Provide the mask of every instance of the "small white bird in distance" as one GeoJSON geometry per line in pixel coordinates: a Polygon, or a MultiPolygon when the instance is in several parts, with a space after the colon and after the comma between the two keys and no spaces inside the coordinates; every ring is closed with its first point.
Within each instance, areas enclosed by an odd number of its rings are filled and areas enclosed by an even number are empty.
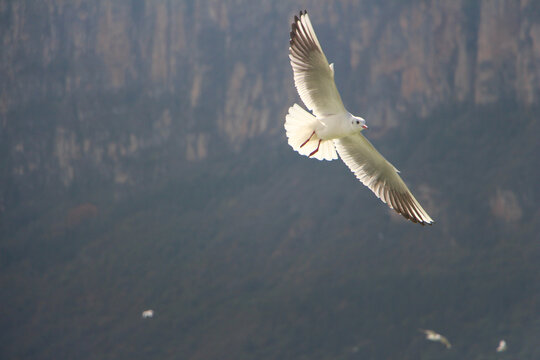
{"type": "Polygon", "coordinates": [[[334,66],[328,62],[315,33],[307,12],[303,10],[294,20],[290,37],[289,58],[293,69],[295,85],[301,99],[305,105],[312,113],[305,110],[297,104],[290,107],[286,118],[285,127],[289,145],[300,154],[320,160],[333,160],[338,158],[338,154],[358,179],[391,208],[413,222],[423,224],[432,224],[433,220],[414,197],[399,175],[397,169],[383,157],[360,132],[367,128],[365,119],[353,115],[346,110],[334,81],[334,66]]]}
{"type": "Polygon", "coordinates": [[[498,352],[502,352],[506,351],[507,347],[506,341],[504,340],[500,340],[499,344],[496,350],[498,352]]]}
{"type": "Polygon", "coordinates": [[[439,342],[443,344],[449,349],[451,348],[451,345],[447,338],[439,334],[432,330],[426,330],[420,329],[420,331],[424,333],[426,335],[426,339],[432,341],[439,342]]]}
{"type": "Polygon", "coordinates": [[[152,318],[154,315],[154,311],[151,309],[147,310],[146,310],[142,312],[142,317],[143,319],[152,318]]]}

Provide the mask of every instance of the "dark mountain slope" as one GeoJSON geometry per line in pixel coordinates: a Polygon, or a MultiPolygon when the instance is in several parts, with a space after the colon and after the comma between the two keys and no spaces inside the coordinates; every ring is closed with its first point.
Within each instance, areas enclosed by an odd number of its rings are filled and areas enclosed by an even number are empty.
{"type": "MultiPolygon", "coordinates": [[[[39,216],[32,225],[14,233],[3,249],[2,287],[10,289],[2,319],[6,330],[2,336],[4,357],[148,358],[219,358],[223,353],[233,358],[385,358],[400,355],[404,359],[434,356],[445,359],[484,358],[501,336],[514,345],[512,354],[530,357],[539,356],[533,335],[540,329],[532,316],[540,299],[538,255],[540,250],[531,230],[539,227],[537,176],[523,157],[538,150],[538,144],[528,139],[539,130],[537,121],[528,114],[512,110],[511,115],[520,117],[511,129],[505,125],[507,116],[496,108],[455,113],[450,121],[427,122],[435,125],[390,135],[390,143],[377,142],[398,167],[416,192],[422,194],[422,183],[432,189],[425,198],[438,223],[430,227],[416,226],[391,213],[338,162],[324,163],[298,157],[286,145],[267,147],[254,143],[225,163],[218,160],[214,166],[193,166],[185,176],[163,180],[162,185],[141,193],[132,193],[119,202],[97,201],[98,214],[73,225],[51,223],[48,215],[39,216]],[[491,199],[500,191],[512,191],[521,209],[520,219],[501,220],[491,199]],[[416,328],[433,327],[446,334],[455,345],[451,352],[424,341],[416,328]],[[501,125],[487,133],[483,127],[471,125],[475,119],[501,125]],[[404,146],[390,148],[392,137],[411,136],[404,146]],[[139,313],[147,307],[156,310],[155,319],[142,320],[139,313]],[[24,246],[31,239],[43,239],[36,244],[24,246]],[[476,141],[464,142],[463,132],[476,141]],[[456,142],[462,146],[433,146],[456,142]]],[[[63,204],[51,211],[62,213],[63,204]]]]}

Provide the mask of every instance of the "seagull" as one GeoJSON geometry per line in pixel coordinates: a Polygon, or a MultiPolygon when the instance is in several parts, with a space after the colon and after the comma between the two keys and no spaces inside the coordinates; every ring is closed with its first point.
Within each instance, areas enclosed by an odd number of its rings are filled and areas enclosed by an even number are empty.
{"type": "Polygon", "coordinates": [[[290,39],[289,56],[294,75],[295,86],[302,101],[311,113],[296,104],[289,108],[284,125],[289,145],[300,154],[320,160],[335,160],[339,156],[360,181],[375,193],[374,194],[390,207],[407,219],[422,225],[434,223],[432,219],[415,198],[399,175],[399,171],[379,153],[371,143],[360,133],[368,128],[365,119],[353,115],[345,109],[334,80],[334,64],[329,64],[315,33],[306,10],[294,17],[290,39]]]}
{"type": "Polygon", "coordinates": [[[152,318],[154,315],[154,311],[151,309],[147,310],[144,310],[142,313],[142,318],[144,319],[148,318],[152,318]]]}
{"type": "Polygon", "coordinates": [[[506,341],[504,340],[500,340],[499,344],[496,350],[498,352],[502,352],[506,351],[507,347],[506,341]]]}
{"type": "Polygon", "coordinates": [[[433,341],[441,342],[443,344],[449,349],[451,348],[451,345],[447,338],[439,334],[432,330],[426,330],[420,329],[420,331],[424,333],[426,335],[426,339],[433,341]]]}

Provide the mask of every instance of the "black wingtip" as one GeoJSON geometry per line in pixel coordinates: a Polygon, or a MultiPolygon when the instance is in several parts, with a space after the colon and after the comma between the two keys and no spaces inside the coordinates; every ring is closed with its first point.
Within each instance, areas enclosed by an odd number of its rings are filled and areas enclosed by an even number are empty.
{"type": "Polygon", "coordinates": [[[413,216],[411,216],[405,212],[400,211],[394,208],[392,208],[395,212],[402,216],[406,219],[416,224],[420,224],[422,226],[428,225],[431,226],[436,222],[434,221],[428,222],[417,218],[413,216]]]}
{"type": "Polygon", "coordinates": [[[307,10],[301,10],[299,13],[299,15],[296,15],[295,14],[293,23],[291,25],[292,30],[290,33],[290,38],[291,40],[296,36],[295,33],[298,28],[298,23],[300,22],[300,18],[304,15],[307,14],[307,10]]]}
{"type": "Polygon", "coordinates": [[[295,20],[292,24],[291,26],[290,39],[291,43],[294,38],[295,38],[296,34],[295,34],[297,30],[297,26],[296,19],[298,19],[295,15],[295,20]]]}
{"type": "Polygon", "coordinates": [[[300,20],[298,16],[296,15],[295,14],[293,23],[291,25],[290,39],[290,43],[292,46],[292,42],[295,37],[296,37],[296,34],[295,34],[298,28],[298,26],[297,24],[300,20]]]}
{"type": "Polygon", "coordinates": [[[302,12],[302,9],[299,13],[299,15],[295,15],[294,18],[294,23],[298,22],[303,15],[307,14],[307,10],[303,10],[302,12]]]}

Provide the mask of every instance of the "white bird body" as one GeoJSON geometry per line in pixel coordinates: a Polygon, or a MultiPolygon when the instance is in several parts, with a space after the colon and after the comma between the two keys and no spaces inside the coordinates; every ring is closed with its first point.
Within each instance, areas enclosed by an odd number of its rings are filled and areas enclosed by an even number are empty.
{"type": "Polygon", "coordinates": [[[353,115],[346,110],[334,81],[334,64],[329,64],[317,38],[306,10],[295,17],[292,27],[289,51],[289,56],[294,75],[295,85],[302,101],[312,113],[305,110],[296,104],[291,107],[286,117],[285,128],[289,143],[293,149],[303,155],[321,160],[333,160],[338,158],[338,154],[360,181],[374,192],[376,196],[406,218],[423,225],[433,223],[432,219],[414,197],[398,174],[398,170],[383,157],[360,132],[367,128],[365,119],[353,115]]]}
{"type": "Polygon", "coordinates": [[[151,309],[143,311],[141,316],[146,319],[147,318],[152,318],[154,315],[154,311],[151,309]]]}
{"type": "Polygon", "coordinates": [[[323,140],[333,140],[348,136],[358,132],[360,130],[353,124],[359,119],[348,112],[344,113],[329,115],[317,118],[318,122],[315,128],[315,130],[317,137],[323,140]]]}
{"type": "Polygon", "coordinates": [[[502,352],[506,351],[507,347],[506,341],[504,340],[500,340],[499,344],[496,350],[498,352],[502,352]]]}
{"type": "Polygon", "coordinates": [[[441,339],[441,335],[436,333],[428,333],[426,336],[427,339],[433,341],[440,341],[441,339]]]}
{"type": "Polygon", "coordinates": [[[426,339],[431,341],[443,343],[447,348],[451,348],[451,345],[447,338],[436,332],[432,330],[426,330],[420,329],[420,331],[424,333],[426,335],[426,339]]]}

